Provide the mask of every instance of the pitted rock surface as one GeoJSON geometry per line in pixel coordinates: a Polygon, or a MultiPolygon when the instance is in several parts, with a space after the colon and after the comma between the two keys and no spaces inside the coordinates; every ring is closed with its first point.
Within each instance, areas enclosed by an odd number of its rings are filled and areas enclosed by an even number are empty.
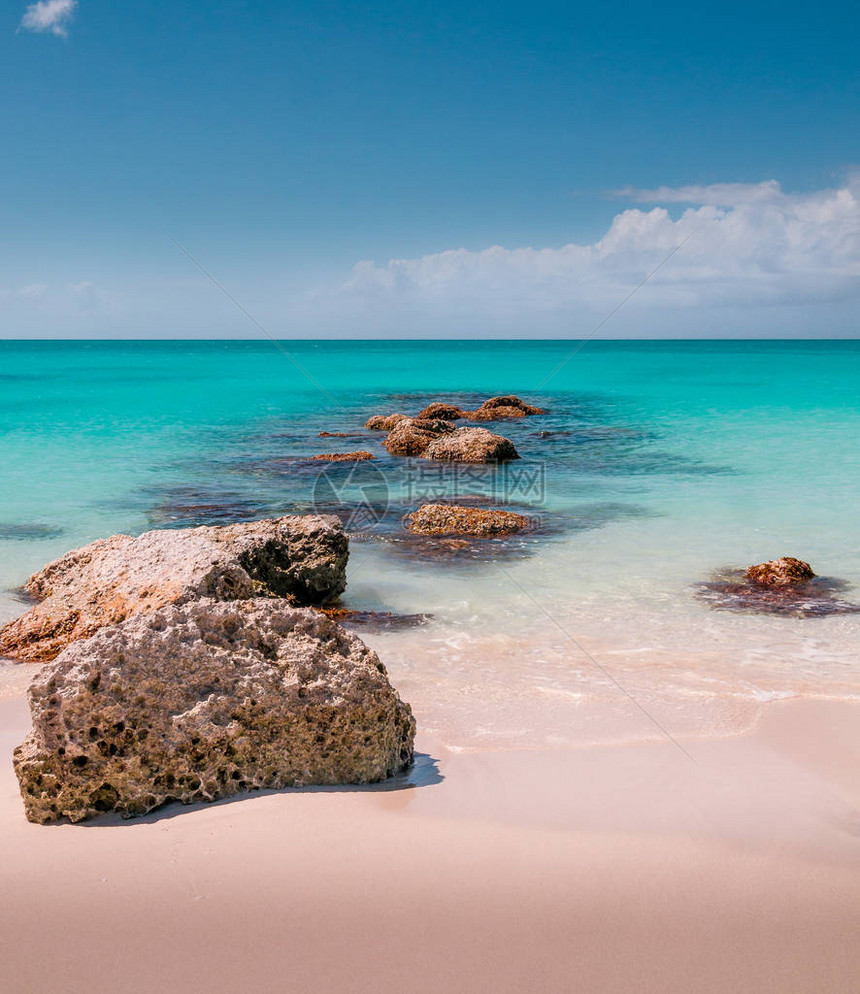
{"type": "Polygon", "coordinates": [[[100,628],[161,607],[203,597],[227,600],[264,596],[286,597],[296,604],[322,604],[335,598],[345,590],[348,541],[340,521],[334,516],[307,515],[267,519],[244,524],[146,532],[136,539],[123,534],[97,541],[65,555],[30,577],[25,590],[40,602],[0,630],[0,654],[24,660],[51,660],[69,643],[92,636],[100,628]]]}
{"type": "Polygon", "coordinates": [[[781,558],[748,567],[746,571],[746,577],[756,583],[761,585],[783,587],[803,583],[815,577],[812,567],[806,562],[793,557],[781,557],[781,558]]]}
{"type": "Polygon", "coordinates": [[[412,762],[415,723],[410,709],[392,687],[379,657],[353,634],[314,610],[293,608],[273,598],[226,602],[204,599],[138,616],[70,646],[37,674],[28,692],[34,729],[13,755],[28,820],[45,824],[65,816],[75,822],[112,809],[128,817],[143,814],[173,799],[185,803],[213,800],[256,788],[376,782],[400,772],[412,762]]]}
{"type": "Polygon", "coordinates": [[[406,526],[409,531],[415,534],[433,536],[458,535],[467,535],[480,538],[491,538],[514,534],[529,527],[529,520],[522,515],[510,511],[440,504],[425,504],[405,517],[406,526]]]}
{"type": "Polygon", "coordinates": [[[391,455],[406,456],[417,456],[422,455],[431,443],[439,437],[457,430],[452,423],[441,419],[403,419],[394,426],[382,444],[391,455]]]}
{"type": "Polygon", "coordinates": [[[407,415],[400,413],[393,413],[389,415],[374,415],[366,422],[365,427],[370,430],[387,431],[392,430],[397,423],[404,420],[409,420],[407,415]]]}
{"type": "Polygon", "coordinates": [[[462,427],[434,439],[427,445],[422,454],[427,458],[438,461],[451,461],[471,463],[493,463],[514,460],[520,458],[515,446],[508,438],[494,434],[484,428],[470,427],[462,427]]]}

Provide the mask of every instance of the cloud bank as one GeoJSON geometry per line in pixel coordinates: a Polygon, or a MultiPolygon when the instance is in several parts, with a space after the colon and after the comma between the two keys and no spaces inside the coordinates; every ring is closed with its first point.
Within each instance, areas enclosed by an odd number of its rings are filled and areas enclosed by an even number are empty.
{"type": "MultiPolygon", "coordinates": [[[[616,215],[603,238],[591,244],[568,244],[560,247],[507,249],[497,245],[478,251],[455,249],[412,259],[393,259],[383,265],[360,261],[338,291],[341,299],[369,318],[392,309],[403,320],[438,320],[486,327],[521,326],[523,332],[585,334],[588,322],[603,317],[665,259],[665,263],[631,299],[607,333],[630,333],[634,317],[650,335],[668,323],[695,333],[690,321],[701,321],[716,331],[722,321],[743,319],[737,333],[755,333],[755,325],[781,321],[766,311],[821,305],[831,309],[858,302],[860,295],[860,179],[855,175],[838,188],[795,194],[784,193],[777,181],[618,191],[618,195],[642,204],[658,204],[646,210],[635,206],[616,215]],[[674,218],[665,205],[688,205],[674,218]],[[667,261],[666,256],[685,242],[667,261]]],[[[810,336],[822,330],[810,327],[810,336]]]]}
{"type": "Polygon", "coordinates": [[[38,0],[40,1],[27,7],[20,23],[21,29],[42,33],[48,32],[60,37],[67,37],[69,24],[77,6],[77,0],[38,0]]]}

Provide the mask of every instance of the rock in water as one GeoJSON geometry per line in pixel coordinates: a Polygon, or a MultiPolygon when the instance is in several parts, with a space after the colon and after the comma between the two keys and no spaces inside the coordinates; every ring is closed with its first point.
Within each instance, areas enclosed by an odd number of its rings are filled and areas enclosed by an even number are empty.
{"type": "Polygon", "coordinates": [[[404,420],[409,420],[407,415],[399,413],[394,413],[386,416],[380,415],[374,415],[366,422],[365,427],[372,430],[387,431],[392,430],[397,423],[404,420]]]}
{"type": "Polygon", "coordinates": [[[407,527],[410,532],[423,535],[468,535],[481,538],[489,538],[514,534],[528,527],[528,518],[516,513],[502,510],[474,508],[453,505],[425,504],[406,517],[407,527]]]}
{"type": "Polygon", "coordinates": [[[373,460],[375,456],[367,450],[357,450],[357,451],[345,453],[328,453],[315,455],[311,457],[311,461],[338,462],[353,462],[373,460]]]}
{"type": "Polygon", "coordinates": [[[516,396],[511,395],[490,398],[482,403],[479,408],[467,415],[470,419],[487,421],[519,418],[546,413],[543,409],[529,405],[516,396]]]}
{"type": "Polygon", "coordinates": [[[469,417],[470,412],[464,410],[455,405],[443,402],[433,402],[416,415],[416,419],[442,419],[447,421],[451,421],[469,417]]]}
{"type": "Polygon", "coordinates": [[[382,444],[391,455],[408,456],[418,456],[424,453],[432,441],[445,434],[452,433],[457,430],[453,424],[447,421],[439,419],[402,419],[394,426],[382,444]]]}
{"type": "Polygon", "coordinates": [[[759,585],[783,587],[806,582],[816,576],[808,563],[793,557],[782,557],[778,559],[751,566],[746,571],[746,577],[759,585]]]}
{"type": "Polygon", "coordinates": [[[75,822],[112,809],[127,817],[141,815],[169,801],[209,801],[254,789],[323,784],[370,783],[395,775],[412,763],[415,722],[410,709],[392,688],[379,657],[356,636],[314,610],[292,608],[272,598],[227,602],[204,599],[138,616],[68,647],[36,676],[28,692],[34,728],[13,756],[28,819],[43,824],[64,816],[75,822]]]}
{"type": "Polygon", "coordinates": [[[52,660],[68,643],[91,636],[100,628],[171,603],[181,603],[201,597],[229,600],[269,595],[288,598],[295,604],[322,604],[340,595],[345,588],[348,540],[337,517],[308,515],[266,519],[245,524],[147,532],[137,538],[119,534],[68,553],[32,576],[26,584],[27,591],[41,602],[0,630],[0,654],[24,660],[52,660]]]}
{"type": "Polygon", "coordinates": [[[502,436],[496,435],[484,428],[462,427],[433,439],[422,452],[426,458],[439,461],[451,461],[473,463],[493,463],[514,460],[520,458],[516,448],[510,440],[502,436]]]}

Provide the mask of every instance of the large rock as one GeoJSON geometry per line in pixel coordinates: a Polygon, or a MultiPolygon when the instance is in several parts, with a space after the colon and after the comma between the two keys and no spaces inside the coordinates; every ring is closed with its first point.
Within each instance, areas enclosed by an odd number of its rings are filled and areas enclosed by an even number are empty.
{"type": "Polygon", "coordinates": [[[746,571],[747,578],[760,585],[781,587],[794,585],[805,582],[813,578],[815,574],[808,563],[793,557],[782,557],[778,559],[751,566],[746,571]]]}
{"type": "Polygon", "coordinates": [[[407,529],[412,533],[431,536],[460,535],[467,535],[480,538],[490,538],[514,534],[527,528],[530,524],[527,518],[517,513],[495,509],[474,508],[454,505],[426,504],[405,517],[407,529]]]}
{"type": "Polygon", "coordinates": [[[424,453],[430,443],[441,436],[457,431],[455,426],[447,421],[439,419],[403,419],[394,425],[383,443],[387,451],[393,455],[406,456],[418,456],[424,453]]]}
{"type": "Polygon", "coordinates": [[[474,411],[466,415],[472,420],[486,421],[521,418],[546,413],[543,409],[529,405],[516,396],[510,395],[506,396],[494,397],[485,401],[474,411]]]}
{"type": "Polygon", "coordinates": [[[474,427],[462,427],[437,437],[428,444],[422,453],[426,458],[439,461],[453,461],[471,463],[494,463],[518,459],[519,455],[514,445],[509,439],[492,433],[486,429],[474,427]]]}
{"type": "Polygon", "coordinates": [[[375,782],[400,772],[412,762],[415,725],[411,710],[392,688],[380,659],[357,637],[314,610],[292,608],[274,599],[223,602],[205,599],[139,616],[68,647],[36,676],[28,692],[34,728],[13,756],[28,819],[43,824],[65,816],[76,822],[111,809],[128,817],[143,814],[169,801],[209,801],[257,788],[375,782]]]}
{"type": "Polygon", "coordinates": [[[288,598],[296,604],[322,604],[335,598],[345,589],[348,540],[337,517],[309,515],[267,519],[246,524],[148,532],[137,538],[119,534],[70,552],[33,575],[26,584],[27,592],[41,601],[21,617],[0,628],[0,654],[26,660],[53,659],[68,643],[93,635],[100,628],[167,605],[204,597],[228,600],[267,595],[288,598]]]}

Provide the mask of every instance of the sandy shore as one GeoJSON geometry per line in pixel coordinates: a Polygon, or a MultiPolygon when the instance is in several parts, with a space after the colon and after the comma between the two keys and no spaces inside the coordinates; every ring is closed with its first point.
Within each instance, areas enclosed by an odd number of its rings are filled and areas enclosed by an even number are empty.
{"type": "Polygon", "coordinates": [[[175,807],[131,823],[107,818],[86,825],[41,827],[26,823],[9,758],[30,724],[21,695],[0,702],[0,845],[4,854],[0,876],[0,987],[4,992],[343,991],[470,992],[474,991],[789,992],[849,991],[860,987],[860,705],[810,701],[771,704],[757,730],[742,737],[684,742],[689,755],[670,743],[548,751],[449,752],[428,737],[419,737],[420,758],[411,782],[396,790],[356,789],[274,793],[198,808],[175,807]]]}

